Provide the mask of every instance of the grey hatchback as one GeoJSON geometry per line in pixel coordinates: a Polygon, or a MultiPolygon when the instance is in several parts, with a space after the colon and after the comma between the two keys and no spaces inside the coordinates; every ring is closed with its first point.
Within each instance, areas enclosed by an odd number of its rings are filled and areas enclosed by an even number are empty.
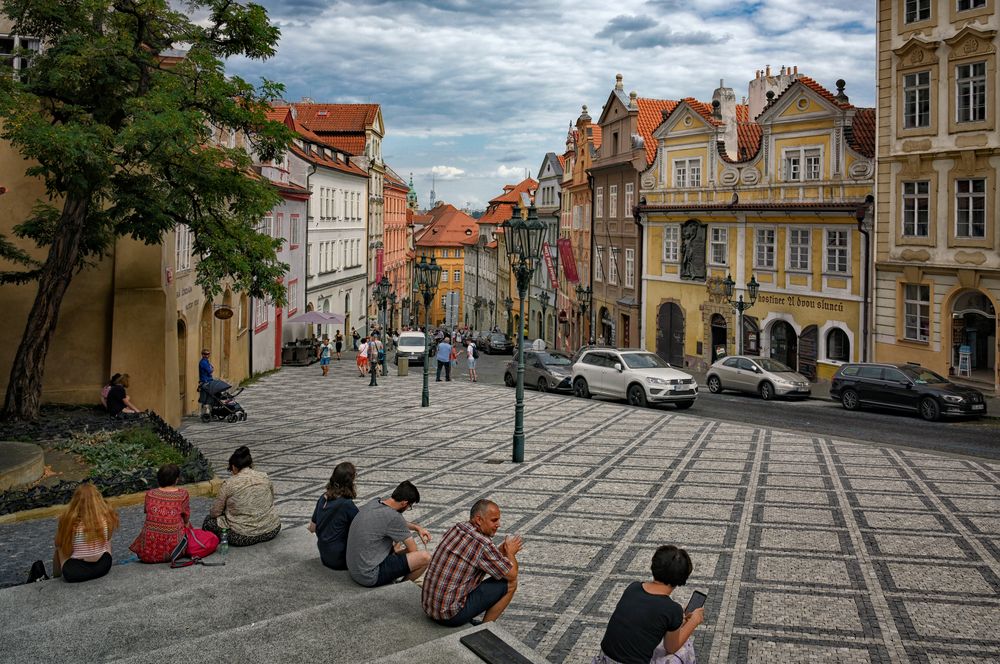
{"type": "Polygon", "coordinates": [[[719,360],[710,367],[706,379],[709,390],[713,393],[719,393],[726,389],[754,392],[758,393],[762,399],[767,400],[779,396],[808,398],[812,392],[808,379],[777,360],[763,357],[749,356],[731,356],[719,360]]]}
{"type": "MultiPolygon", "coordinates": [[[[525,371],[524,382],[525,386],[532,386],[543,392],[550,391],[571,391],[571,375],[572,361],[569,355],[558,351],[538,351],[525,349],[525,371]]],[[[516,352],[505,368],[504,383],[511,388],[516,383],[517,361],[516,352]]]]}

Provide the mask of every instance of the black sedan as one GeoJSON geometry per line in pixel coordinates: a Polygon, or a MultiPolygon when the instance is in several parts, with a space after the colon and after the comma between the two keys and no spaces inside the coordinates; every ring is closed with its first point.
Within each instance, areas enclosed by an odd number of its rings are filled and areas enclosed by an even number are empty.
{"type": "Polygon", "coordinates": [[[913,364],[852,363],[843,365],[831,381],[830,398],[840,402],[846,410],[855,410],[863,406],[883,407],[918,412],[925,420],[935,421],[944,416],[980,416],[986,414],[986,404],[982,393],[973,388],[958,385],[930,370],[913,364]]]}
{"type": "Polygon", "coordinates": [[[487,339],[483,339],[484,343],[479,346],[479,350],[488,354],[505,354],[513,352],[513,344],[509,338],[503,333],[490,333],[487,339]]]}
{"type": "MultiPolygon", "coordinates": [[[[540,351],[524,349],[525,361],[524,385],[536,388],[541,391],[571,392],[572,360],[570,356],[559,351],[540,351]]],[[[517,359],[515,355],[508,363],[505,369],[504,381],[507,386],[512,387],[516,384],[517,366],[517,359]]]]}

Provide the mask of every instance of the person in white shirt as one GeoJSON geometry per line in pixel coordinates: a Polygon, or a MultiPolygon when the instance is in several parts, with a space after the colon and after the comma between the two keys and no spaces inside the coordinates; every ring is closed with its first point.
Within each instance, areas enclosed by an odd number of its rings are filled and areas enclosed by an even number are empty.
{"type": "Polygon", "coordinates": [[[368,367],[368,341],[366,336],[358,347],[357,362],[359,373],[359,377],[365,377],[368,367]]]}
{"type": "Polygon", "coordinates": [[[467,355],[467,363],[469,372],[470,382],[477,382],[478,378],[476,368],[476,364],[478,352],[475,344],[473,341],[469,340],[466,347],[467,355]]]}

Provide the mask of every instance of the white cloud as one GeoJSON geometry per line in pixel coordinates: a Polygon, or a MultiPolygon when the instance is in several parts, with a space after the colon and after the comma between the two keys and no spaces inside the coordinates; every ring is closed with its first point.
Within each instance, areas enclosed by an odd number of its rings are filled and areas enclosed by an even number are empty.
{"type": "Polygon", "coordinates": [[[523,167],[500,165],[493,174],[499,178],[508,179],[517,178],[519,181],[524,178],[525,172],[523,167]]]}
{"type": "Polygon", "coordinates": [[[431,167],[431,174],[443,180],[450,180],[458,178],[460,176],[464,175],[465,171],[462,169],[456,167],[441,165],[431,167]]]}

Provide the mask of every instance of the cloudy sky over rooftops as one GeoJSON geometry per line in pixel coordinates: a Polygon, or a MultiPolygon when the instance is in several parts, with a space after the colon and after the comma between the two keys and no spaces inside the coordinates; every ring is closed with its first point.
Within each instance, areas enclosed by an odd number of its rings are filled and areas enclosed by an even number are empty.
{"type": "Polygon", "coordinates": [[[668,99],[694,97],[708,102],[721,79],[742,98],[755,71],[769,65],[774,72],[791,65],[833,91],[836,79],[844,77],[852,104],[873,107],[875,94],[875,3],[871,0],[687,0],[545,0],[258,0],[283,31],[278,55],[265,63],[233,59],[228,69],[252,81],[264,77],[285,83],[289,101],[309,97],[318,102],[380,102],[388,133],[382,151],[387,162],[406,179],[412,171],[422,206],[426,206],[433,172],[438,198],[459,206],[482,207],[507,184],[522,180],[526,168],[534,178],[546,152],[563,152],[567,129],[586,103],[595,122],[620,72],[627,92],[635,89],[641,97],[668,99]]]}

